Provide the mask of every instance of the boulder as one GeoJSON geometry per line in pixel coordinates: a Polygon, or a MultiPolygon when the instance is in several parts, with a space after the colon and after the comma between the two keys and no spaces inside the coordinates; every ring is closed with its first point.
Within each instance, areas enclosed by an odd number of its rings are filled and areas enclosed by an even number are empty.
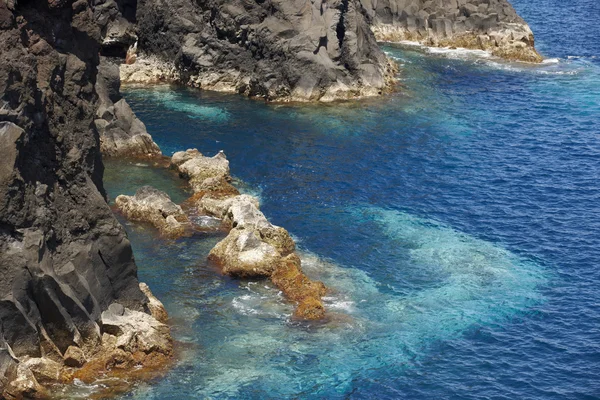
{"type": "Polygon", "coordinates": [[[62,365],[57,362],[47,358],[31,358],[24,361],[23,363],[33,374],[38,382],[42,384],[55,383],[59,381],[61,376],[62,369],[62,365]]]}
{"type": "Polygon", "coordinates": [[[230,276],[241,278],[259,278],[270,277],[276,268],[282,257],[273,246],[267,243],[262,241],[255,231],[247,230],[232,229],[226,238],[217,244],[211,251],[209,255],[209,260],[221,267],[223,273],[230,276]]]}
{"type": "Polygon", "coordinates": [[[223,151],[221,151],[213,157],[205,157],[196,149],[190,149],[183,152],[178,152],[174,154],[171,160],[172,167],[176,169],[182,177],[188,179],[190,185],[195,192],[205,192],[207,188],[214,187],[215,182],[227,183],[231,181],[229,163],[223,151]]]}
{"type": "Polygon", "coordinates": [[[116,198],[115,203],[118,209],[122,212],[124,216],[130,220],[150,223],[156,227],[162,235],[172,238],[180,237],[190,233],[191,225],[189,219],[180,206],[174,203],[166,193],[154,188],[150,186],[144,186],[139,188],[134,196],[121,195],[116,198]]]}
{"type": "Polygon", "coordinates": [[[149,355],[156,352],[165,355],[170,355],[172,351],[172,342],[170,338],[170,330],[168,326],[160,322],[150,315],[145,313],[128,309],[117,303],[113,303],[106,311],[102,313],[101,320],[105,333],[116,338],[114,342],[109,338],[104,341],[108,347],[114,347],[130,354],[135,354],[139,352],[149,355]]]}
{"type": "Polygon", "coordinates": [[[320,282],[311,281],[301,270],[301,261],[295,253],[295,243],[287,231],[283,228],[271,224],[259,209],[258,200],[245,194],[223,199],[202,198],[200,202],[201,207],[224,220],[231,229],[227,237],[217,244],[209,253],[209,260],[219,266],[225,275],[242,278],[269,278],[287,297],[298,305],[294,315],[298,319],[313,320],[324,318],[325,312],[321,298],[326,292],[325,286],[320,282]]]}
{"type": "Polygon", "coordinates": [[[323,283],[310,280],[302,271],[300,264],[300,258],[295,254],[291,254],[282,259],[270,279],[289,299],[299,303],[294,314],[297,318],[304,319],[322,319],[325,315],[325,309],[320,298],[327,293],[327,289],[323,283]]]}
{"type": "Polygon", "coordinates": [[[64,355],[64,361],[65,365],[70,367],[77,368],[82,367],[87,361],[84,352],[78,347],[74,346],[70,346],[67,350],[64,355]]]}

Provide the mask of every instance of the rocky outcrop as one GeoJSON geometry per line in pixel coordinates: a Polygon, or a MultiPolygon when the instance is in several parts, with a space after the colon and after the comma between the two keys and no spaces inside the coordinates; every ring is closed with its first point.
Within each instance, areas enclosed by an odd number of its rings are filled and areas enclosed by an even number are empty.
{"type": "Polygon", "coordinates": [[[390,63],[378,46],[368,27],[360,2],[356,0],[269,0],[257,2],[234,0],[195,1],[191,0],[138,0],[137,5],[137,23],[140,52],[173,62],[179,73],[179,82],[200,88],[241,93],[249,96],[281,101],[298,101],[346,99],[378,95],[392,87],[395,65],[390,63]]]}
{"type": "Polygon", "coordinates": [[[542,58],[534,47],[534,36],[526,22],[519,16],[507,0],[360,0],[367,13],[371,26],[377,40],[396,42],[405,40],[416,41],[429,46],[458,47],[486,50],[497,56],[510,60],[530,62],[541,62],[542,58]]]}
{"type": "Polygon", "coordinates": [[[156,157],[161,155],[160,149],[148,133],[144,124],[133,112],[129,105],[120,93],[120,76],[119,67],[106,58],[101,56],[101,62],[98,68],[98,74],[95,88],[100,100],[94,123],[100,135],[100,146],[102,154],[106,156],[135,157],[156,157]]]}
{"type": "MultiPolygon", "coordinates": [[[[128,331],[108,332],[103,315],[110,307],[122,307],[140,318],[151,318],[148,298],[140,289],[130,243],[107,205],[102,180],[103,168],[99,148],[99,138],[93,124],[98,103],[95,89],[101,35],[87,1],[0,1],[0,181],[0,344],[0,398],[38,397],[45,393],[41,383],[53,379],[56,363],[62,372],[78,370],[70,367],[83,352],[86,365],[106,353],[108,334],[114,336],[126,353],[133,349],[139,335],[127,335],[148,327],[142,324],[128,331]]],[[[130,354],[138,366],[167,361],[170,353],[168,327],[160,328],[162,346],[144,347],[149,353],[130,354]]],[[[61,379],[68,379],[75,373],[67,372],[61,379]]]]}
{"type": "Polygon", "coordinates": [[[224,153],[220,151],[215,157],[205,157],[196,149],[174,153],[170,164],[179,171],[180,175],[188,180],[195,193],[191,200],[200,212],[221,219],[224,225],[230,229],[229,234],[210,251],[209,260],[220,268],[223,273],[233,277],[249,279],[268,278],[291,300],[298,305],[294,316],[301,319],[319,319],[324,318],[325,312],[321,298],[327,290],[322,283],[312,281],[302,272],[300,259],[295,254],[295,242],[285,229],[271,224],[260,210],[258,199],[248,195],[241,195],[237,189],[231,185],[229,163],[224,153]]]}
{"type": "Polygon", "coordinates": [[[95,0],[93,7],[94,19],[99,27],[101,32],[101,52],[104,56],[125,58],[128,49],[132,47],[137,41],[136,29],[134,24],[135,20],[136,6],[137,0],[95,0]]]}
{"type": "Polygon", "coordinates": [[[214,192],[222,191],[224,189],[231,191],[231,187],[226,187],[231,180],[229,163],[225,155],[222,151],[212,157],[205,157],[196,149],[188,149],[188,150],[175,153],[172,157],[171,162],[171,166],[179,172],[180,176],[188,180],[189,184],[196,193],[209,191],[214,192]]]}
{"type": "Polygon", "coordinates": [[[191,225],[188,218],[180,206],[171,201],[170,197],[166,193],[149,186],[144,186],[137,190],[134,196],[121,195],[116,198],[115,203],[117,208],[130,220],[150,223],[156,227],[163,236],[175,238],[191,233],[191,225]]]}

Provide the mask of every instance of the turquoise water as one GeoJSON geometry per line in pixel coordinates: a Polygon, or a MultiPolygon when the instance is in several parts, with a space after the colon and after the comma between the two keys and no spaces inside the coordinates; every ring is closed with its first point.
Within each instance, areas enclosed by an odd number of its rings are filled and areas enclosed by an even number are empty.
{"type": "MultiPolygon", "coordinates": [[[[600,59],[600,28],[591,17],[600,15],[597,2],[579,0],[565,4],[549,0],[515,1],[514,5],[532,26],[547,62],[540,66],[509,64],[473,52],[429,50],[407,46],[389,46],[384,49],[402,64],[399,92],[386,98],[330,105],[270,105],[236,96],[165,87],[126,90],[125,96],[166,154],[195,146],[210,156],[222,148],[229,157],[233,175],[261,199],[263,212],[276,224],[286,227],[298,241],[307,274],[334,289],[325,300],[331,317],[326,323],[308,324],[291,321],[292,306],[267,282],[236,281],[222,276],[206,264],[206,255],[222,235],[202,234],[175,242],[161,240],[150,228],[126,222],[142,280],[148,283],[170,312],[180,354],[176,367],[160,380],[138,386],[127,398],[143,399],[223,398],[481,399],[600,399],[600,269],[600,59]]],[[[181,181],[168,172],[146,166],[108,163],[105,179],[109,196],[132,192],[143,184],[154,184],[180,202],[189,195],[181,181]]]]}

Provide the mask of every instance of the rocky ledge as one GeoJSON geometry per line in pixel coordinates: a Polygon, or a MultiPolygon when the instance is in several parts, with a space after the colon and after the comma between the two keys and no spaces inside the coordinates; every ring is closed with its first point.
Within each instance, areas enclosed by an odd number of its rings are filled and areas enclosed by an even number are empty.
{"type": "Polygon", "coordinates": [[[164,325],[166,311],[146,286],[140,286],[131,247],[124,230],[115,219],[106,201],[102,178],[103,172],[98,133],[94,127],[99,101],[95,90],[101,35],[88,1],[0,1],[0,194],[0,399],[43,397],[49,393],[45,390],[53,383],[67,383],[76,378],[89,382],[107,374],[132,375],[140,366],[142,370],[158,368],[169,363],[172,351],[168,325],[164,325]]]}
{"type": "Polygon", "coordinates": [[[376,38],[380,41],[400,42],[405,40],[418,42],[428,46],[449,47],[459,47],[489,51],[494,55],[509,60],[539,63],[543,59],[535,49],[533,33],[525,21],[519,16],[507,0],[361,0],[376,38]]]}

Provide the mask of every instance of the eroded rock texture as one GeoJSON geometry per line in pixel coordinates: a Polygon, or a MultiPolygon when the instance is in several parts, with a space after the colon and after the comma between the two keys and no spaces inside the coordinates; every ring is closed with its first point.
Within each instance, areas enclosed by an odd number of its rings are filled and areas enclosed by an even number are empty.
{"type": "Polygon", "coordinates": [[[174,203],[166,193],[149,186],[144,186],[137,190],[134,196],[121,195],[116,198],[115,202],[118,209],[130,220],[150,223],[156,227],[163,236],[174,238],[180,237],[190,233],[191,227],[190,221],[180,206],[174,203]]]}
{"type": "MultiPolygon", "coordinates": [[[[242,93],[271,100],[329,100],[377,95],[388,89],[392,83],[393,67],[378,47],[370,30],[358,0],[271,0],[259,1],[249,0],[139,0],[137,6],[137,22],[140,51],[156,56],[165,61],[172,61],[180,74],[179,81],[201,88],[242,93]]],[[[134,74],[130,71],[125,77],[134,74]]]]}
{"type": "Polygon", "coordinates": [[[542,58],[535,49],[533,33],[525,21],[519,16],[507,0],[360,0],[367,13],[374,33],[379,41],[395,41],[410,40],[433,46],[461,47],[491,51],[495,55],[506,59],[530,62],[541,62],[542,58]]]}
{"type": "Polygon", "coordinates": [[[220,219],[229,230],[228,235],[211,250],[208,259],[219,267],[223,273],[233,277],[251,279],[269,278],[289,299],[297,304],[294,316],[300,319],[316,320],[325,317],[325,310],[321,299],[328,289],[321,283],[310,280],[302,271],[300,258],[295,254],[296,246],[290,234],[284,228],[271,224],[260,210],[258,198],[243,194],[230,184],[231,179],[228,161],[224,153],[220,152],[213,157],[203,156],[196,148],[174,153],[170,165],[179,171],[180,175],[188,180],[194,192],[194,196],[190,199],[201,213],[220,219]]]}
{"type": "MultiPolygon", "coordinates": [[[[106,334],[102,315],[112,304],[120,304],[132,313],[149,314],[148,298],[140,289],[130,243],[107,205],[102,180],[103,168],[100,156],[98,134],[92,125],[99,100],[94,89],[97,72],[100,32],[87,1],[2,1],[0,5],[0,173],[0,397],[39,396],[42,391],[38,381],[53,374],[51,364],[40,361],[30,368],[25,361],[32,358],[53,361],[66,369],[80,350],[89,361],[103,348],[106,334]]],[[[169,347],[160,350],[169,354],[169,347]]]]}
{"type": "Polygon", "coordinates": [[[131,157],[156,157],[161,155],[160,149],[148,133],[144,124],[134,113],[129,105],[120,93],[120,75],[119,66],[105,57],[101,57],[95,89],[99,97],[99,104],[94,123],[100,135],[100,146],[102,154],[106,156],[131,157]]]}

